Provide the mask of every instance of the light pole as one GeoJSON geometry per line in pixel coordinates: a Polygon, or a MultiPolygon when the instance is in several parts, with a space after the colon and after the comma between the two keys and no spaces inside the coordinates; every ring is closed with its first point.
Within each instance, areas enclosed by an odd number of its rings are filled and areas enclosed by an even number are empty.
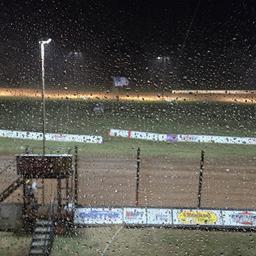
{"type": "Polygon", "coordinates": [[[52,40],[53,39],[49,39],[44,41],[39,41],[41,53],[41,66],[42,84],[42,120],[43,128],[42,126],[43,138],[43,155],[45,155],[45,120],[46,116],[45,105],[45,66],[44,68],[45,45],[49,44],[52,40]]]}
{"type": "MultiPolygon", "coordinates": [[[[43,144],[43,155],[45,155],[45,120],[46,116],[45,105],[45,66],[44,68],[45,45],[49,44],[52,40],[50,39],[46,40],[43,40],[39,41],[41,53],[41,66],[42,84],[42,122],[43,144]]],[[[42,179],[42,204],[44,204],[44,179],[42,179]]]]}

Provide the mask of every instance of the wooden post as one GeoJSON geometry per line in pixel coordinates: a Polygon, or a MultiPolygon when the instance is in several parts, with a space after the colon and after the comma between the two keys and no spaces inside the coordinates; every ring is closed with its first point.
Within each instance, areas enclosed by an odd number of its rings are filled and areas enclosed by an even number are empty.
{"type": "Polygon", "coordinates": [[[70,198],[69,183],[69,177],[67,177],[66,180],[66,189],[65,187],[66,191],[66,205],[68,205],[70,198]]]}
{"type": "Polygon", "coordinates": [[[61,195],[61,178],[57,178],[57,210],[60,215],[61,213],[61,209],[62,203],[61,205],[62,200],[61,195]]]}
{"type": "Polygon", "coordinates": [[[27,213],[27,201],[26,186],[26,180],[24,176],[23,177],[23,186],[22,184],[23,190],[23,215],[26,215],[27,213]]]}
{"type": "Polygon", "coordinates": [[[78,203],[78,148],[79,147],[75,146],[75,163],[74,167],[75,167],[74,173],[75,171],[74,176],[74,202],[76,206],[78,203]]]}
{"type": "Polygon", "coordinates": [[[202,194],[201,196],[202,191],[203,179],[204,162],[205,153],[202,149],[201,153],[200,168],[199,173],[199,177],[198,192],[198,206],[196,207],[201,208],[201,198],[202,194]]]}
{"type": "Polygon", "coordinates": [[[29,154],[29,146],[27,144],[25,147],[25,154],[29,154]]]}
{"type": "Polygon", "coordinates": [[[42,178],[41,181],[42,196],[42,205],[44,205],[45,201],[45,187],[44,178],[42,178]]]}
{"type": "Polygon", "coordinates": [[[136,178],[136,198],[135,205],[138,206],[139,204],[139,190],[140,174],[140,149],[138,146],[137,153],[137,163],[136,178]]]}

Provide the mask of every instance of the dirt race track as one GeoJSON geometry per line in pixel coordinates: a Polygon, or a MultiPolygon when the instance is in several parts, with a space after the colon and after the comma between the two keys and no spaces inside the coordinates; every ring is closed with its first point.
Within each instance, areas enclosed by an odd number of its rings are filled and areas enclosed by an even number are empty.
{"type": "MultiPolygon", "coordinates": [[[[80,155],[78,164],[79,170],[79,205],[90,206],[135,206],[136,166],[136,156],[118,156],[116,157],[104,155],[94,156],[84,156],[80,155]]],[[[140,173],[139,202],[139,206],[180,207],[197,207],[198,178],[199,160],[193,160],[161,156],[163,157],[142,157],[140,173]]],[[[240,158],[216,159],[206,159],[204,173],[202,193],[202,207],[233,208],[256,208],[256,160],[245,156],[240,158]]],[[[0,185],[0,191],[4,190],[17,177],[14,162],[9,169],[1,174],[0,185]]],[[[50,200],[56,192],[56,184],[54,180],[45,180],[46,196],[46,201],[50,200]]],[[[22,189],[18,188],[10,197],[5,200],[5,202],[22,202],[22,189]]],[[[14,156],[0,156],[0,170],[14,160],[14,156]]],[[[40,201],[41,191],[38,189],[38,196],[40,201]]]]}

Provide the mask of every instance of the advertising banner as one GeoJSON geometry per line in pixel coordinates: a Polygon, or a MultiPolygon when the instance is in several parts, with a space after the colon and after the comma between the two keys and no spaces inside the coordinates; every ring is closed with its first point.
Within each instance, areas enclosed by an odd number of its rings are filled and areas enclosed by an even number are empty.
{"type": "Polygon", "coordinates": [[[130,138],[134,139],[138,139],[154,141],[165,141],[167,140],[167,136],[166,134],[162,134],[146,132],[135,131],[125,130],[114,129],[110,129],[109,134],[109,136],[118,137],[130,138]]]}
{"type": "Polygon", "coordinates": [[[146,215],[146,209],[144,208],[124,208],[124,213],[123,211],[124,217],[124,223],[127,224],[135,224],[133,225],[142,224],[146,224],[147,220],[146,215]]]}
{"type": "MultiPolygon", "coordinates": [[[[46,133],[45,136],[47,141],[54,141],[71,142],[92,143],[103,143],[103,137],[101,136],[87,135],[64,134],[50,133],[46,133]]],[[[4,130],[0,130],[0,137],[12,138],[21,139],[42,140],[43,138],[43,134],[39,132],[20,131],[4,130]]]]}
{"type": "Polygon", "coordinates": [[[176,225],[222,225],[223,223],[221,213],[221,211],[217,210],[209,210],[199,209],[201,210],[193,209],[173,209],[173,224],[176,225]]]}
{"type": "Polygon", "coordinates": [[[223,210],[222,213],[223,221],[225,226],[244,226],[244,227],[248,226],[248,227],[252,226],[256,226],[256,211],[239,211],[223,210]]]}
{"type": "Polygon", "coordinates": [[[131,136],[129,137],[136,139],[141,139],[153,141],[166,141],[166,135],[164,134],[151,133],[147,132],[131,131],[131,136]]]}
{"type": "Polygon", "coordinates": [[[111,129],[110,128],[109,136],[118,137],[129,137],[129,131],[127,130],[111,129]]]}
{"type": "Polygon", "coordinates": [[[166,141],[170,143],[173,142],[177,142],[177,135],[173,134],[167,134],[166,141]]]}
{"type": "Polygon", "coordinates": [[[74,219],[74,223],[77,224],[81,225],[96,224],[122,224],[123,222],[123,209],[121,208],[77,208],[75,211],[74,219]]]}
{"type": "Polygon", "coordinates": [[[64,134],[58,134],[50,133],[46,133],[46,140],[57,141],[75,142],[88,143],[99,143],[99,144],[103,143],[103,139],[101,136],[85,135],[64,134]]]}
{"type": "Polygon", "coordinates": [[[193,135],[185,134],[187,135],[180,134],[178,135],[177,136],[177,140],[180,142],[188,142],[207,143],[211,143],[230,144],[246,144],[255,145],[256,143],[256,138],[244,137],[238,137],[224,136],[204,135],[193,135]]]}
{"type": "Polygon", "coordinates": [[[206,143],[210,143],[231,144],[237,144],[256,145],[256,137],[237,137],[225,136],[203,135],[181,134],[162,134],[146,132],[134,131],[122,130],[114,129],[110,129],[110,133],[109,134],[110,136],[123,137],[136,139],[140,139],[154,141],[178,142],[183,142],[206,143]]]}
{"type": "Polygon", "coordinates": [[[148,208],[147,211],[147,224],[152,225],[172,225],[172,210],[168,209],[162,209],[148,208]]]}

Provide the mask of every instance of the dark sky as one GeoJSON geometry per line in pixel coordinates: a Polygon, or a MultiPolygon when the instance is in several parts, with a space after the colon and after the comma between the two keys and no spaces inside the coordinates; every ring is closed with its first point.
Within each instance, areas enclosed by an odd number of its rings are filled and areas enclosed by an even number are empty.
{"type": "Polygon", "coordinates": [[[15,1],[12,0],[8,1],[1,1],[1,30],[8,33],[3,36],[8,37],[16,36],[20,39],[37,40],[42,36],[50,36],[56,40],[62,45],[64,41],[68,46],[74,45],[74,47],[83,46],[94,37],[105,38],[105,40],[125,39],[136,43],[145,42],[148,40],[161,41],[166,44],[170,43],[175,44],[182,43],[186,36],[186,33],[193,21],[188,39],[195,37],[197,41],[207,43],[208,38],[220,40],[224,43],[236,36],[237,40],[246,39],[254,43],[255,37],[252,33],[252,29],[255,29],[255,1],[251,0],[246,1],[210,0],[185,0],[167,1],[127,0],[123,1],[113,0],[93,0],[89,1],[83,0],[66,0],[62,1],[56,0],[49,1],[35,0],[15,1]]]}
{"type": "MultiPolygon", "coordinates": [[[[111,73],[125,75],[135,79],[140,79],[135,70],[143,76],[145,68],[156,70],[154,60],[157,56],[167,56],[171,62],[158,67],[166,72],[162,79],[177,80],[176,83],[189,84],[193,87],[207,80],[214,84],[230,84],[229,86],[236,84],[254,83],[252,75],[254,67],[256,35],[256,1],[200,0],[154,1],[140,0],[112,0],[75,0],[57,0],[47,1],[39,0],[11,1],[1,1],[0,27],[1,31],[2,63],[10,62],[10,56],[27,56],[20,59],[24,63],[30,59],[35,59],[38,54],[38,40],[43,37],[50,37],[54,39],[54,46],[59,54],[65,54],[71,51],[81,51],[87,60],[95,60],[94,68],[100,70],[96,75],[109,77],[111,73]]],[[[28,70],[21,68],[22,72],[28,74],[28,70]]],[[[93,65],[90,63],[86,63],[88,67],[93,65]]],[[[30,67],[31,77],[33,72],[30,67]]]]}

